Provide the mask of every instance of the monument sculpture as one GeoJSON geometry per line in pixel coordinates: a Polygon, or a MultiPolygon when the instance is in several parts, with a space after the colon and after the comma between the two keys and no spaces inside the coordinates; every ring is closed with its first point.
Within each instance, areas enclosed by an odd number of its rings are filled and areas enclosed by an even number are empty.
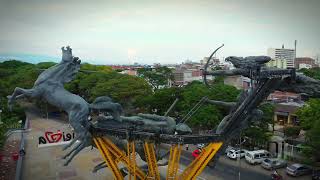
{"type": "Polygon", "coordinates": [[[204,76],[205,84],[209,85],[206,77],[207,75],[218,76],[229,76],[240,75],[251,79],[251,88],[243,91],[239,96],[237,102],[226,102],[210,100],[206,102],[213,104],[229,108],[229,114],[223,118],[217,127],[215,133],[221,135],[224,139],[224,145],[214,158],[218,158],[225,149],[226,142],[230,141],[233,137],[237,137],[242,130],[248,127],[249,123],[253,120],[261,119],[263,112],[257,108],[274,90],[284,90],[303,94],[312,97],[320,97],[320,81],[308,77],[301,74],[296,73],[295,69],[279,69],[266,67],[265,64],[272,59],[267,56],[261,56],[237,57],[231,56],[226,58],[225,61],[232,63],[235,69],[231,70],[221,70],[209,71],[209,62],[215,52],[220,49],[223,45],[214,51],[209,58],[204,68],[204,76]]]}
{"type": "MultiPolygon", "coordinates": [[[[62,61],[41,73],[31,89],[25,89],[16,87],[12,95],[8,97],[8,104],[10,108],[16,100],[24,97],[41,99],[46,101],[50,104],[64,110],[68,115],[69,121],[74,130],[76,137],[62,149],[67,149],[73,145],[72,149],[62,158],[66,159],[65,165],[68,165],[73,158],[84,148],[91,145],[94,146],[93,139],[101,129],[108,138],[121,149],[127,153],[128,136],[135,136],[136,151],[140,156],[142,160],[146,160],[145,153],[142,145],[144,141],[151,139],[157,143],[178,144],[189,144],[219,142],[220,146],[216,146],[217,154],[213,157],[217,159],[225,147],[220,148],[222,141],[225,145],[235,136],[237,136],[240,131],[248,126],[249,122],[258,119],[262,116],[262,111],[257,108],[269,94],[275,90],[281,90],[292,91],[313,97],[320,97],[320,82],[311,78],[296,73],[294,69],[274,69],[265,67],[264,64],[270,60],[270,57],[264,56],[251,56],[244,58],[231,56],[225,59],[232,63],[236,69],[230,70],[223,70],[209,71],[209,62],[213,55],[220,47],[213,52],[209,58],[204,68],[204,82],[209,85],[206,76],[222,76],[241,75],[250,78],[253,86],[248,90],[242,92],[239,97],[237,102],[225,102],[210,100],[206,102],[229,108],[229,114],[225,116],[216,129],[215,133],[210,136],[200,136],[190,135],[192,131],[186,124],[180,123],[176,123],[175,119],[170,117],[151,114],[139,114],[135,116],[127,117],[122,115],[123,110],[120,104],[114,102],[107,96],[98,97],[90,104],[86,102],[83,98],[64,89],[64,84],[73,80],[76,74],[80,69],[81,59],[72,55],[72,50],[69,46],[62,49],[62,61]],[[99,116],[92,121],[88,118],[93,111],[105,112],[110,116],[99,116]]],[[[102,162],[95,167],[94,171],[107,166],[106,162],[102,162]]],[[[164,155],[158,155],[157,160],[161,159],[164,155]]],[[[186,171],[186,175],[190,171],[186,171]]]]}
{"type": "MultiPolygon", "coordinates": [[[[129,117],[121,116],[122,112],[121,104],[112,102],[111,98],[104,96],[96,98],[92,104],[87,103],[83,98],[66,90],[64,84],[73,80],[80,69],[81,60],[79,58],[72,55],[72,50],[68,45],[66,48],[62,46],[62,58],[61,62],[53,66],[41,73],[35,82],[33,88],[27,89],[16,87],[12,95],[8,97],[8,105],[10,110],[13,103],[17,100],[25,97],[35,99],[42,99],[50,104],[63,110],[68,114],[69,123],[73,127],[76,137],[62,149],[65,150],[72,146],[77,140],[81,141],[71,149],[63,158],[66,159],[65,165],[68,165],[73,158],[84,148],[88,146],[93,145],[92,140],[92,136],[89,131],[91,124],[88,120],[91,111],[97,110],[109,113],[111,117],[100,118],[97,125],[102,126],[105,124],[113,124],[117,125],[121,124],[125,126],[128,124],[135,124],[144,130],[149,131],[161,131],[172,134],[177,131],[181,133],[191,133],[191,130],[188,126],[175,123],[174,119],[155,115],[145,114],[140,114],[137,116],[129,117]]],[[[139,156],[144,157],[144,154],[142,150],[139,156]]],[[[123,145],[123,149],[127,148],[123,145]]],[[[136,149],[143,149],[142,147],[136,149]]]]}

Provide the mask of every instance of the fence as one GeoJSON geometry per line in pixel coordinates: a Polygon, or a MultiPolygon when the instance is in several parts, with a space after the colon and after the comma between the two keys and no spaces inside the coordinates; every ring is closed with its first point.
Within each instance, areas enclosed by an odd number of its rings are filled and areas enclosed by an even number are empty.
{"type": "Polygon", "coordinates": [[[303,160],[302,147],[297,146],[286,143],[284,146],[284,157],[289,159],[292,160],[303,160]]]}
{"type": "Polygon", "coordinates": [[[22,174],[22,169],[23,161],[25,153],[25,136],[26,136],[24,132],[28,129],[29,125],[29,121],[27,117],[24,125],[24,131],[21,132],[21,138],[19,152],[19,158],[17,162],[16,169],[15,180],[19,180],[23,178],[21,176],[22,174]]]}

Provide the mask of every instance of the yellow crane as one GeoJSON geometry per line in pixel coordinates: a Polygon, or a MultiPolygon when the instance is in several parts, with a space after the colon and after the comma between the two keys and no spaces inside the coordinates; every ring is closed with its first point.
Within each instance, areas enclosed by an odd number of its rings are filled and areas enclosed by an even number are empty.
{"type": "MultiPolygon", "coordinates": [[[[119,169],[118,165],[121,161],[127,168],[129,173],[129,179],[151,179],[160,180],[160,175],[155,154],[154,142],[150,141],[144,141],[144,150],[147,158],[148,172],[147,174],[140,169],[137,165],[135,157],[135,144],[133,140],[128,141],[127,146],[127,153],[126,153],[115,145],[112,141],[105,137],[94,136],[93,140],[96,146],[99,150],[105,161],[105,162],[112,172],[114,179],[118,179],[120,180],[124,178],[119,169]]],[[[182,144],[172,144],[170,151],[166,180],[174,180],[178,179],[185,180],[194,179],[201,173],[223,144],[222,142],[214,142],[207,145],[197,159],[193,160],[191,164],[179,175],[178,173],[180,156],[182,148],[182,144]]]]}

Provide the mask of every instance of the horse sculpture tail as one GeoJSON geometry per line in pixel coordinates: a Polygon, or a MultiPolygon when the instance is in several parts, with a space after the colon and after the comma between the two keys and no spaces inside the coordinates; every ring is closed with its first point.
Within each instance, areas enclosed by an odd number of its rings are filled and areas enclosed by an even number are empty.
{"type": "Polygon", "coordinates": [[[106,96],[102,96],[96,98],[93,103],[89,104],[89,108],[92,110],[96,110],[104,112],[108,112],[112,117],[113,115],[114,120],[121,122],[122,121],[120,117],[123,112],[123,110],[122,106],[118,103],[114,103],[110,97],[106,96]]]}

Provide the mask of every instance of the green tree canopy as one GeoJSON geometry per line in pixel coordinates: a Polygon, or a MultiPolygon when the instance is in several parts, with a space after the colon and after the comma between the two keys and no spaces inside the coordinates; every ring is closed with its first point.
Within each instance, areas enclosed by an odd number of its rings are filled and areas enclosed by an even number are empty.
{"type": "Polygon", "coordinates": [[[304,69],[298,70],[307,76],[308,76],[312,78],[320,80],[320,69],[319,67],[315,67],[315,68],[308,69],[302,68],[304,69]]]}
{"type": "Polygon", "coordinates": [[[32,64],[14,60],[6,61],[0,63],[0,108],[2,111],[1,115],[1,119],[3,123],[0,127],[0,149],[4,142],[4,133],[6,133],[8,129],[13,128],[18,128],[22,126],[18,122],[25,119],[25,115],[23,109],[17,105],[13,108],[13,111],[9,111],[7,107],[7,96],[13,93],[15,87],[20,86],[18,87],[28,88],[32,87],[35,79],[40,72],[36,70],[38,69],[32,64]]]}
{"type": "Polygon", "coordinates": [[[87,63],[82,63],[81,66],[81,70],[84,71],[95,72],[95,71],[108,73],[112,71],[112,68],[108,66],[102,65],[94,65],[87,63]]]}
{"type": "MultiPolygon", "coordinates": [[[[211,89],[206,86],[202,83],[197,81],[193,81],[193,82],[184,87],[178,88],[174,87],[170,88],[158,89],[155,93],[145,97],[141,99],[139,103],[139,107],[143,106],[146,107],[147,112],[152,113],[152,110],[157,109],[157,114],[163,115],[174,101],[178,97],[179,101],[169,115],[175,117],[183,118],[202,98],[206,96],[210,99],[228,101],[236,101],[238,95],[240,91],[234,87],[220,83],[215,84],[211,89]]],[[[193,127],[203,127],[207,129],[211,129],[215,127],[222,119],[225,114],[224,109],[211,105],[204,103],[191,117],[187,122],[187,123],[193,127]]]]}
{"type": "Polygon", "coordinates": [[[320,151],[319,153],[320,145],[320,99],[310,99],[303,107],[298,110],[297,114],[299,119],[301,123],[302,128],[307,131],[306,134],[306,145],[310,148],[305,148],[309,151],[306,153],[307,157],[314,157],[316,161],[320,161],[320,151]]]}
{"type": "Polygon", "coordinates": [[[52,62],[41,62],[37,64],[36,63],[36,67],[40,69],[47,69],[57,64],[58,63],[52,62]]]}
{"type": "Polygon", "coordinates": [[[171,88],[166,88],[160,89],[154,92],[154,94],[150,93],[150,94],[138,100],[136,105],[146,110],[146,111],[151,113],[152,111],[156,109],[157,110],[157,114],[162,115],[163,115],[179,95],[180,90],[178,89],[180,88],[173,87],[171,88]]]}
{"type": "Polygon", "coordinates": [[[258,108],[259,109],[263,112],[263,116],[262,117],[261,122],[265,124],[271,124],[273,123],[273,119],[275,107],[274,104],[270,103],[263,103],[265,104],[261,104],[258,108]]]}
{"type": "Polygon", "coordinates": [[[166,86],[168,83],[168,81],[173,79],[173,77],[172,70],[165,66],[161,66],[163,67],[158,67],[154,69],[148,68],[142,68],[137,71],[139,77],[141,77],[145,79],[150,83],[154,90],[158,90],[160,86],[166,86]]]}
{"type": "Polygon", "coordinates": [[[109,81],[98,83],[92,90],[92,97],[95,98],[99,96],[109,96],[115,100],[117,102],[121,103],[122,105],[129,106],[133,104],[134,103],[136,103],[137,99],[147,96],[152,93],[151,89],[147,82],[144,79],[132,76],[126,75],[121,75],[114,79],[110,79],[109,81]]]}
{"type": "Polygon", "coordinates": [[[297,114],[300,121],[300,124],[304,130],[310,130],[316,122],[316,121],[320,120],[320,99],[309,99],[311,100],[307,101],[305,105],[297,111],[297,114]]]}

